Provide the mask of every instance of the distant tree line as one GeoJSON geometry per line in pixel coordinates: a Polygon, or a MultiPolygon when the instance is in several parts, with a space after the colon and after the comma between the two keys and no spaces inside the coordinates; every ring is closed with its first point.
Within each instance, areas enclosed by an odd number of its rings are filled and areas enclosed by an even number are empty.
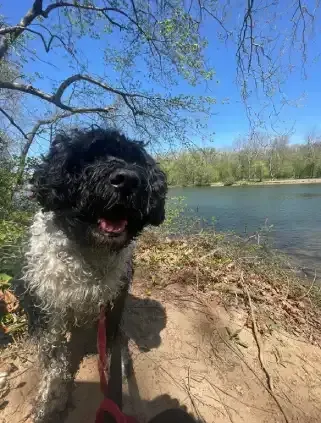
{"type": "Polygon", "coordinates": [[[316,178],[321,177],[321,137],[312,133],[308,135],[302,144],[291,144],[288,136],[271,137],[267,135],[255,133],[248,137],[237,139],[233,151],[221,151],[214,148],[204,148],[190,149],[161,156],[159,160],[168,177],[169,185],[190,186],[203,186],[218,182],[222,182],[227,185],[231,185],[237,181],[251,181],[260,182],[264,180],[291,179],[316,178]]]}

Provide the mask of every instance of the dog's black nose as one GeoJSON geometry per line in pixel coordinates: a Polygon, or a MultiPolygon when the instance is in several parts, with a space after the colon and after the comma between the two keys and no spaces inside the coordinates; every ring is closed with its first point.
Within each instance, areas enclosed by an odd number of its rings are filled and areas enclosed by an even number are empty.
{"type": "Polygon", "coordinates": [[[140,183],[140,181],[139,177],[136,172],[131,170],[125,169],[118,169],[113,172],[110,176],[110,181],[111,185],[119,190],[125,190],[129,191],[131,190],[135,190],[139,187],[140,183]]]}

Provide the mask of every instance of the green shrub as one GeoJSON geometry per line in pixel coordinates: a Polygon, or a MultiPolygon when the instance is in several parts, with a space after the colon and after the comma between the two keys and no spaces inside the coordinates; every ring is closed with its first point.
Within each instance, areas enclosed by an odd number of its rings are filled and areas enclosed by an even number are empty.
{"type": "Polygon", "coordinates": [[[235,181],[236,180],[232,177],[230,177],[226,179],[223,183],[224,186],[230,186],[234,185],[235,181]]]}
{"type": "Polygon", "coordinates": [[[198,210],[189,209],[185,201],[185,197],[168,197],[166,204],[166,218],[164,222],[157,230],[161,234],[171,236],[177,236],[200,233],[206,228],[206,230],[213,231],[215,220],[215,218],[207,219],[198,216],[198,210]]]}
{"type": "Polygon", "coordinates": [[[25,195],[24,188],[38,159],[29,158],[26,163],[24,178],[21,185],[17,186],[17,172],[19,164],[19,157],[12,155],[6,154],[6,152],[0,151],[0,249],[0,273],[4,272],[10,275],[14,276],[19,269],[22,262],[23,244],[31,218],[37,206],[25,195]]]}
{"type": "Polygon", "coordinates": [[[0,220],[0,272],[3,272],[13,276],[19,270],[23,253],[23,243],[26,237],[27,231],[31,217],[31,214],[27,212],[18,212],[16,211],[11,214],[10,218],[0,220]]]}
{"type": "Polygon", "coordinates": [[[162,232],[169,233],[175,233],[180,232],[179,228],[180,228],[183,217],[187,209],[187,205],[184,197],[169,197],[166,203],[166,218],[163,224],[160,228],[162,232]]]}

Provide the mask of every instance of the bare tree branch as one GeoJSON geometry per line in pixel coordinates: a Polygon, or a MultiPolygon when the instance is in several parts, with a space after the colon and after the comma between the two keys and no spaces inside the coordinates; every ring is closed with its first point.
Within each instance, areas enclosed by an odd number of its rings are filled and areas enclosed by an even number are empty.
{"type": "Polygon", "coordinates": [[[0,47],[0,61],[5,55],[9,49],[11,44],[24,32],[25,28],[31,24],[35,18],[39,16],[43,16],[42,7],[43,0],[35,0],[31,9],[27,13],[21,20],[18,26],[20,26],[15,31],[8,36],[3,36],[1,40],[0,47]]]}
{"type": "MultiPolygon", "coordinates": [[[[47,18],[53,10],[61,8],[74,8],[80,10],[85,10],[102,13],[111,24],[116,26],[120,29],[126,29],[125,26],[117,22],[108,15],[107,12],[114,12],[126,18],[130,23],[134,24],[141,34],[145,37],[148,42],[151,42],[149,35],[146,33],[137,20],[133,19],[127,12],[115,7],[97,7],[93,5],[84,5],[77,3],[73,3],[62,1],[57,1],[56,3],[50,4],[43,10],[43,0],[35,0],[32,7],[18,25],[9,27],[0,28],[0,35],[3,35],[0,45],[0,61],[8,51],[12,43],[26,30],[36,33],[41,37],[47,51],[48,47],[42,34],[36,32],[28,28],[37,17],[41,16],[47,18]]],[[[134,9],[136,18],[138,18],[136,9],[134,9]]]]}
{"type": "Polygon", "coordinates": [[[232,31],[228,30],[224,24],[223,20],[221,19],[215,14],[207,7],[205,5],[201,0],[198,0],[198,3],[200,11],[201,19],[202,17],[202,13],[203,9],[211,18],[213,18],[224,31],[226,35],[226,39],[232,35],[232,31]]]}
{"type": "Polygon", "coordinates": [[[100,107],[87,109],[85,108],[74,107],[67,105],[62,102],[62,97],[66,89],[75,82],[82,81],[90,83],[103,89],[104,90],[113,94],[121,96],[125,102],[131,109],[133,113],[138,113],[130,103],[129,104],[128,98],[139,98],[148,99],[149,97],[142,94],[125,92],[121,90],[112,87],[87,75],[76,74],[68,78],[62,82],[54,94],[49,94],[39,89],[32,86],[14,82],[0,81],[0,88],[18,91],[33,95],[54,105],[63,110],[75,112],[79,113],[81,111],[100,112],[104,113],[112,111],[114,107],[110,107],[102,108],[100,107]]]}
{"type": "Polygon", "coordinates": [[[47,41],[42,33],[31,28],[27,28],[19,26],[19,25],[11,27],[0,28],[0,35],[3,35],[13,33],[19,29],[23,29],[23,31],[26,31],[34,34],[38,36],[41,40],[47,53],[49,52],[53,41],[55,39],[59,40],[62,45],[66,50],[68,53],[72,53],[70,49],[66,44],[62,38],[57,35],[52,33],[48,28],[43,25],[39,24],[33,24],[39,26],[48,32],[50,36],[49,41],[47,41]]]}
{"type": "Polygon", "coordinates": [[[28,139],[28,137],[27,135],[22,129],[6,111],[2,108],[0,108],[0,112],[7,118],[12,125],[13,126],[20,132],[25,139],[28,139]]]}

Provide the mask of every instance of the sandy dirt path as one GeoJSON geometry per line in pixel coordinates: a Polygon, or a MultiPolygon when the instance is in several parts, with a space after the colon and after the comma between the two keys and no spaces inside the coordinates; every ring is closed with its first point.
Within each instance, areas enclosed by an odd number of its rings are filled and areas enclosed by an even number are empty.
{"type": "MultiPolygon", "coordinates": [[[[227,310],[214,300],[210,300],[203,294],[196,295],[186,287],[172,286],[166,290],[156,292],[147,297],[137,283],[135,291],[128,301],[124,327],[129,336],[134,365],[135,376],[124,387],[124,397],[125,411],[136,416],[143,423],[166,408],[185,406],[200,422],[215,423],[281,423],[285,422],[316,423],[321,421],[321,352],[320,348],[277,329],[260,337],[265,365],[273,383],[273,393],[268,387],[267,376],[262,369],[258,357],[258,346],[251,327],[248,313],[243,310],[227,310]]],[[[1,423],[33,422],[29,415],[36,392],[39,375],[33,347],[26,350],[12,348],[3,357],[1,366],[10,372],[6,386],[0,393],[1,423]]],[[[64,421],[68,423],[90,423],[94,421],[95,411],[102,397],[99,390],[96,355],[85,358],[77,375],[68,414],[64,421]]]]}

